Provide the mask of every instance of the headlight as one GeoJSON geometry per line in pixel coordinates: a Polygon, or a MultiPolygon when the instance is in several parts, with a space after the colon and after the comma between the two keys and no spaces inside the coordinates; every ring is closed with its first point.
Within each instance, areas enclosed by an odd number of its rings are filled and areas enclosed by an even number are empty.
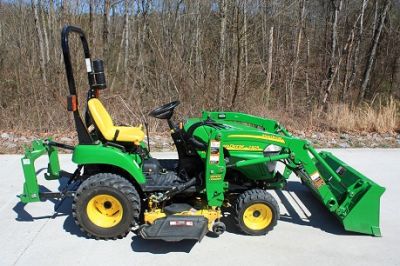
{"type": "Polygon", "coordinates": [[[281,151],[282,149],[281,147],[273,144],[268,145],[264,150],[264,153],[277,153],[281,151]]]}
{"type": "MultiPolygon", "coordinates": [[[[281,147],[273,144],[269,144],[264,150],[264,156],[270,156],[279,154],[282,149],[281,147]]],[[[275,171],[277,163],[278,162],[274,161],[272,162],[266,163],[266,165],[268,169],[268,171],[272,173],[273,172],[275,171]]]]}

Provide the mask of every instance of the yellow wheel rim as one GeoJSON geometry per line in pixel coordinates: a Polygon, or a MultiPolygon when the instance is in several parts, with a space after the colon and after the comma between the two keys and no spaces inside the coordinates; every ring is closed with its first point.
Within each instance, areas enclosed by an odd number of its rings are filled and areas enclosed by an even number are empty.
{"type": "Polygon", "coordinates": [[[118,224],[122,219],[123,213],[123,209],[122,205],[118,199],[113,196],[105,194],[101,194],[95,196],[88,202],[86,210],[87,211],[87,215],[90,221],[96,225],[103,228],[109,228],[114,226],[118,224]]]}
{"type": "Polygon", "coordinates": [[[260,203],[250,205],[244,212],[243,217],[244,224],[250,229],[253,230],[262,230],[268,227],[270,224],[272,220],[273,214],[271,209],[268,205],[260,203]]]}

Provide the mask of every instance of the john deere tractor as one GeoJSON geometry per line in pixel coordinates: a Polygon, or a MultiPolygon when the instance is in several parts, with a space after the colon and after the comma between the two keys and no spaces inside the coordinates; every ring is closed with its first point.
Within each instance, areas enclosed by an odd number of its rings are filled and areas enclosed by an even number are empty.
{"type": "Polygon", "coordinates": [[[34,141],[22,159],[25,181],[21,201],[25,203],[42,201],[51,198],[73,197],[72,211],[77,225],[90,237],[101,239],[115,239],[124,237],[132,230],[145,239],[162,239],[168,241],[187,239],[201,240],[206,233],[211,231],[218,235],[225,231],[225,224],[221,222],[221,208],[232,204],[237,225],[244,233],[251,235],[264,235],[276,225],[280,214],[278,203],[268,190],[284,188],[290,175],[295,173],[315,196],[343,225],[345,230],[380,236],[379,217],[380,197],[385,189],[352,168],[330,153],[316,151],[308,141],[293,136],[277,121],[241,113],[203,111],[201,117],[188,119],[184,122],[177,122],[173,120],[174,109],[179,105],[179,101],[174,101],[158,107],[149,113],[151,117],[167,121],[178,155],[178,159],[156,159],[151,156],[142,127],[116,126],[99,97],[99,92],[107,87],[102,60],[91,60],[88,44],[83,31],[79,27],[67,26],[62,29],[61,40],[69,91],[67,98],[68,109],[73,115],[79,143],[75,147],[47,139],[34,141]],[[80,38],[84,53],[89,87],[85,104],[84,119],[79,110],[69,46],[69,34],[77,34],[80,38]],[[69,180],[65,188],[58,192],[40,192],[33,162],[43,154],[48,154],[49,162],[45,179],[56,180],[66,176],[69,180]],[[59,169],[58,149],[72,150],[72,161],[78,166],[72,174],[59,169]],[[276,167],[277,162],[284,164],[284,171],[278,171],[276,167]]]}

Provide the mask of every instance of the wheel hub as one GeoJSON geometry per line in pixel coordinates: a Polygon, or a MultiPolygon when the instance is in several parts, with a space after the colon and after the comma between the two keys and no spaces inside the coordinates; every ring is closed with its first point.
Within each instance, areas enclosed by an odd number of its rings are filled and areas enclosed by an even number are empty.
{"type": "Polygon", "coordinates": [[[108,201],[107,201],[105,202],[104,203],[104,208],[109,209],[112,207],[112,203],[108,201]]]}
{"type": "Polygon", "coordinates": [[[254,230],[262,230],[269,226],[272,220],[272,216],[273,216],[271,208],[268,205],[260,203],[255,203],[246,208],[243,214],[243,221],[244,223],[249,229],[254,230]]]}
{"type": "Polygon", "coordinates": [[[123,212],[123,208],[121,203],[116,197],[106,194],[101,194],[95,196],[91,198],[87,205],[86,212],[87,210],[87,215],[90,221],[94,224],[100,227],[105,228],[109,228],[115,226],[122,220],[123,212]]]}

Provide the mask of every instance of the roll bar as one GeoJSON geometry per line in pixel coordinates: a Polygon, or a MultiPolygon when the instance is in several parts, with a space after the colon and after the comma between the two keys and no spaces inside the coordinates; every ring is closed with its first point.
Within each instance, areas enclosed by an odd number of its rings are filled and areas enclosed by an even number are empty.
{"type": "Polygon", "coordinates": [[[92,71],[90,52],[88,44],[86,37],[84,33],[79,27],[73,26],[68,25],[63,28],[61,35],[61,41],[64,60],[67,78],[68,82],[69,90],[72,95],[76,94],[76,89],[72,66],[71,61],[69,45],[69,35],[71,32],[76,33],[79,35],[82,45],[84,53],[87,72],[88,74],[88,82],[91,88],[95,84],[94,77],[92,71]]]}
{"type": "Polygon", "coordinates": [[[95,82],[93,73],[92,69],[92,65],[88,43],[86,37],[84,33],[80,28],[75,26],[67,25],[62,29],[61,36],[61,42],[64,61],[67,79],[69,90],[69,94],[67,98],[68,111],[72,111],[74,117],[78,138],[80,144],[92,144],[93,141],[83,120],[79,112],[77,95],[76,88],[71,60],[69,44],[69,39],[70,33],[75,33],[79,35],[82,45],[84,53],[87,73],[88,75],[88,82],[90,87],[89,94],[94,94],[93,86],[95,82]]]}

